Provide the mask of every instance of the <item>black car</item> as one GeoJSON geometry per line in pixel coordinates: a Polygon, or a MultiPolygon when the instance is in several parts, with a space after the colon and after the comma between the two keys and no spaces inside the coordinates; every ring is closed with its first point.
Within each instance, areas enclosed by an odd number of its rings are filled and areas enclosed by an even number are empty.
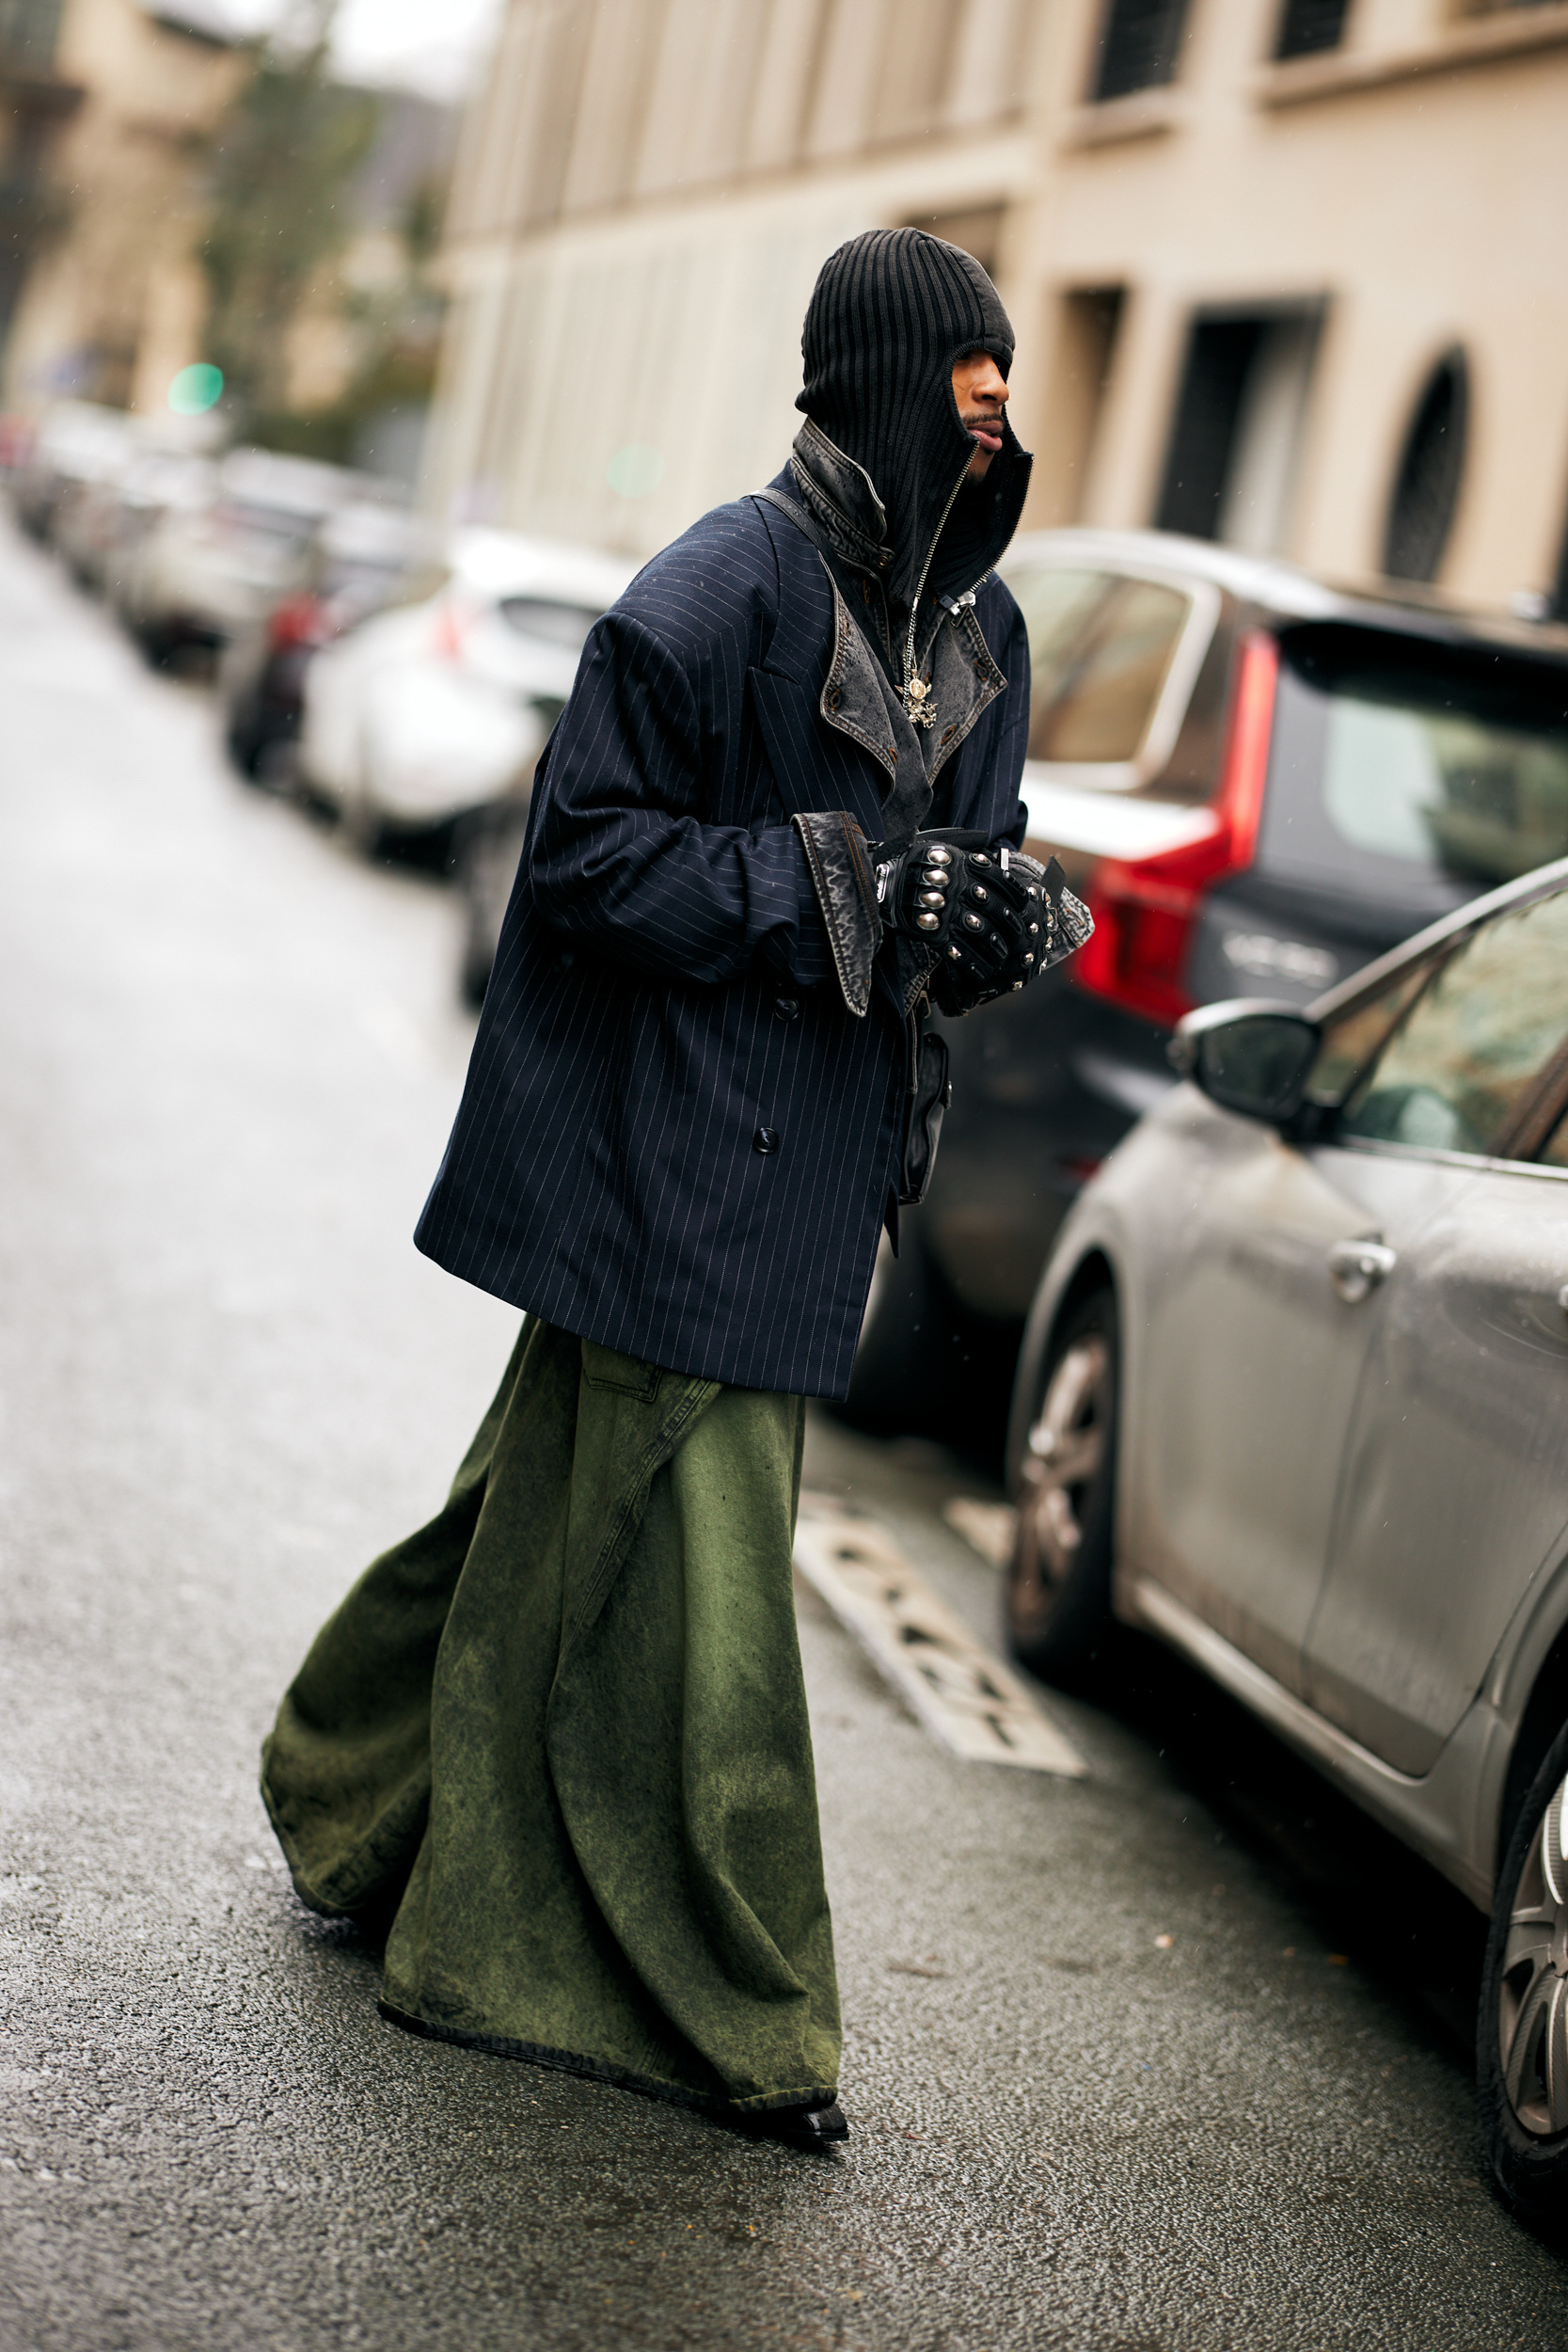
{"type": "Polygon", "coordinates": [[[1021,1327],[1055,1231],[1079,1187],[1172,1080],[1165,1049],[1176,1022],[1197,1004],[1248,993],[1304,1003],[1471,896],[1568,852],[1568,628],[1476,619],[1414,591],[1397,596],[1338,592],[1291,567],[1164,533],[1060,532],[1020,539],[1001,567],[1028,620],[1033,672],[1030,756],[1024,778],[1031,850],[1055,852],[1096,915],[1096,936],[1083,952],[1017,998],[947,1028],[955,1091],[927,1201],[906,1217],[899,1258],[879,1262],[846,1413],[862,1425],[999,1444],[1021,1327]]]}

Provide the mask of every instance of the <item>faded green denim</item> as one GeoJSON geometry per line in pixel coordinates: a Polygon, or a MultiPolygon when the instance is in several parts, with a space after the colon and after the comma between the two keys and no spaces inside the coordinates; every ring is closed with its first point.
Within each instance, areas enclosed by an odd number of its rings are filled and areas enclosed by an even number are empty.
{"type": "Polygon", "coordinates": [[[438,1518],[372,1565],[316,1639],[262,1751],[262,1792],[301,1899],[325,1914],[396,1914],[387,1944],[383,2008],[419,2029],[724,2110],[811,2103],[836,2089],[840,2042],[836,1983],[790,1572],[804,1422],[802,1401],[671,1375],[531,1320],[438,1518]]]}

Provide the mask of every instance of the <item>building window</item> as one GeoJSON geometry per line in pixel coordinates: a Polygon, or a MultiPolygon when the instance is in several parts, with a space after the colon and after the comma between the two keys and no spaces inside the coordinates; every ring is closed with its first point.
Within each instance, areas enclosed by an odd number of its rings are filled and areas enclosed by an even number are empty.
{"type": "Polygon", "coordinates": [[[0,54],[8,62],[40,73],[51,70],[55,58],[62,0],[0,0],[0,54]]]}
{"type": "Polygon", "coordinates": [[[1174,414],[1163,488],[1156,513],[1156,527],[1225,543],[1256,553],[1275,553],[1285,546],[1322,320],[1321,304],[1256,311],[1199,313],[1193,322],[1174,414]]]}
{"type": "Polygon", "coordinates": [[[921,230],[966,251],[994,278],[997,274],[1005,207],[998,202],[950,212],[936,212],[910,216],[905,225],[921,230]]]}
{"type": "Polygon", "coordinates": [[[1144,88],[1166,85],[1175,78],[1186,15],[1186,0],[1107,0],[1092,83],[1092,100],[1100,103],[1144,88]]]}
{"type": "Polygon", "coordinates": [[[1434,365],[1418,398],[1406,437],[1391,495],[1384,540],[1383,571],[1392,578],[1429,582],[1437,577],[1457,506],[1465,462],[1469,405],[1469,376],[1465,354],[1456,345],[1434,365]]]}
{"type": "Polygon", "coordinates": [[[1046,397],[1040,412],[1041,427],[1031,436],[1037,453],[1031,482],[1031,516],[1044,526],[1067,525],[1083,519],[1087,507],[1090,471],[1114,368],[1126,295],[1120,286],[1068,289],[1059,298],[1046,397]]]}
{"type": "Polygon", "coordinates": [[[1279,61],[1334,50],[1342,43],[1350,0],[1284,0],[1274,56],[1279,61]]]}

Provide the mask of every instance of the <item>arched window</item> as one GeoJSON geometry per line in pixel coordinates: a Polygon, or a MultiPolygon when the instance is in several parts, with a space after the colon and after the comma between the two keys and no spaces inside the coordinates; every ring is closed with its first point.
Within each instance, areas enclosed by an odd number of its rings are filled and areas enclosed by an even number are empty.
{"type": "Polygon", "coordinates": [[[1438,571],[1456,511],[1465,461],[1469,403],[1469,369],[1463,350],[1454,345],[1433,366],[1415,407],[1391,494],[1384,543],[1383,570],[1391,577],[1419,581],[1433,581],[1438,571]]]}

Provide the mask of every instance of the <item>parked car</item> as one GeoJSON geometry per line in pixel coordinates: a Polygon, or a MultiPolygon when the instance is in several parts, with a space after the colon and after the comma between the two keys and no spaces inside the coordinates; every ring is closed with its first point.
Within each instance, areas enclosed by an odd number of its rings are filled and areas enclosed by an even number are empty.
{"type": "MultiPolygon", "coordinates": [[[[1568,2223],[1568,860],[1561,860],[1455,912],[1305,1009],[1267,1001],[1211,1005],[1180,1023],[1172,1048],[1182,1082],[1114,1153],[1067,1217],[1029,1317],[1010,1420],[1007,1466],[1019,1516],[1006,1603],[1013,1649],[1039,1672],[1058,1673],[1095,1648],[1114,1616],[1160,1635],[1247,1705],[1493,1915],[1479,2026],[1481,2110],[1496,2174],[1515,2204],[1568,2223]]],[[[1431,816],[1468,867],[1507,863],[1568,800],[1568,696],[1555,722],[1486,736],[1457,692],[1443,722],[1455,757],[1431,816]]],[[[1360,773],[1366,824],[1395,839],[1396,782],[1386,761],[1360,773]]]]}
{"type": "Polygon", "coordinates": [[[460,911],[459,993],[464,1002],[476,1010],[483,1001],[525,840],[531,798],[532,762],[505,795],[459,820],[452,848],[452,877],[460,911]]]}
{"type": "Polygon", "coordinates": [[[263,623],[268,613],[305,580],[310,546],[324,519],[352,498],[372,494],[374,486],[339,468],[258,450],[231,451],[217,466],[214,498],[196,511],[182,505],[166,510],[141,539],[124,573],[119,601],[123,617],[154,660],[166,660],[188,647],[216,652],[237,636],[263,623]]]}
{"type": "Polygon", "coordinates": [[[1568,801],[1549,787],[1568,679],[1568,630],[1476,620],[1413,591],[1394,598],[1339,593],[1292,568],[1166,534],[1067,532],[1021,538],[1001,566],[1028,621],[1033,668],[1030,754],[1024,778],[1031,850],[1057,854],[1097,920],[1089,947],[1020,996],[947,1028],[955,1094],[927,1203],[909,1217],[900,1258],[879,1266],[847,1411],[867,1426],[999,1437],[1022,1322],[1053,1236],[1080,1186],[1171,1082],[1164,1047],[1185,1011],[1250,985],[1300,1004],[1488,885],[1568,850],[1568,801]]]}
{"type": "Polygon", "coordinates": [[[51,532],[54,546],[81,585],[106,597],[118,609],[142,541],[164,517],[173,513],[194,515],[211,506],[217,478],[215,462],[198,454],[160,448],[139,434],[130,439],[116,463],[96,479],[74,485],[56,504],[51,532]]]}
{"type": "Polygon", "coordinates": [[[23,528],[43,542],[52,538],[60,506],[85,485],[95,484],[119,469],[132,445],[132,420],[124,412],[84,401],[68,400],[56,403],[42,418],[10,480],[12,504],[23,528]]]}
{"type": "Polygon", "coordinates": [[[355,502],[340,508],[323,520],[307,552],[298,584],[265,615],[236,634],[224,652],[219,677],[229,751],[240,773],[261,784],[284,785],[291,781],[303,717],[305,675],[318,650],[388,604],[433,571],[436,550],[430,529],[400,507],[355,502]]]}
{"type": "Polygon", "coordinates": [[[322,650],[309,669],[300,757],[306,788],[337,811],[348,831],[367,848],[392,834],[433,834],[527,785],[534,761],[572,686],[581,647],[594,622],[634,576],[635,564],[590,550],[474,529],[454,534],[446,577],[433,595],[371,619],[322,650]]]}

